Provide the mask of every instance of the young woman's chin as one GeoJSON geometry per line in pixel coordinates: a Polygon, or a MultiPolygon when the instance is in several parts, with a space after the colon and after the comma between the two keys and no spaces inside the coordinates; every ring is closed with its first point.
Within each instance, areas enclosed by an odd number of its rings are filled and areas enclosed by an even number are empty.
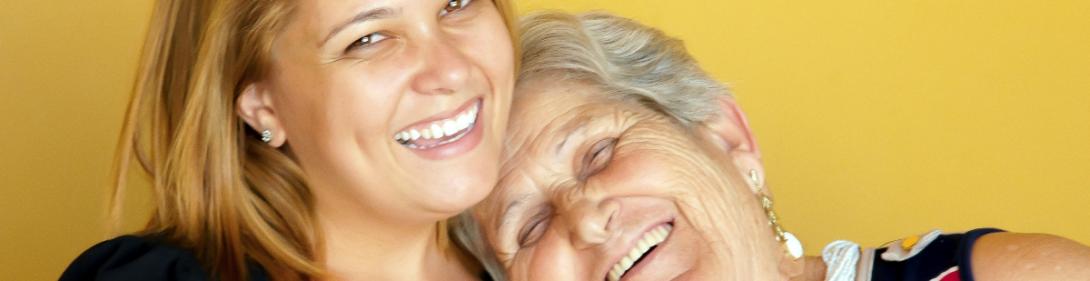
{"type": "Polygon", "coordinates": [[[424,209],[448,217],[453,216],[471,207],[484,199],[492,190],[497,180],[498,168],[497,163],[499,159],[495,157],[481,157],[481,162],[433,170],[422,176],[421,180],[413,186],[421,197],[417,198],[424,209]]]}
{"type": "Polygon", "coordinates": [[[445,144],[432,150],[425,150],[403,147],[401,155],[408,159],[406,168],[408,177],[405,181],[411,183],[423,209],[450,217],[465,210],[484,199],[492,190],[497,180],[502,142],[497,134],[491,133],[493,122],[477,122],[475,126],[454,142],[445,144]]]}

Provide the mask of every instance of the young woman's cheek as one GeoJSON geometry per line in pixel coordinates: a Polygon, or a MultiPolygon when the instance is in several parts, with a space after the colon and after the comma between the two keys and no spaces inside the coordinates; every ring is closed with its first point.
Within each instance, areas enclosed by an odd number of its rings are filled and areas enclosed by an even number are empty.
{"type": "MultiPolygon", "coordinates": [[[[502,17],[494,7],[473,7],[470,9],[479,9],[472,20],[475,21],[462,31],[453,34],[455,43],[461,46],[469,60],[477,65],[485,78],[493,94],[491,125],[494,138],[502,138],[506,132],[508,117],[514,85],[515,57],[513,44],[499,43],[512,41],[502,17]]],[[[472,5],[493,5],[482,1],[472,5]]]]}

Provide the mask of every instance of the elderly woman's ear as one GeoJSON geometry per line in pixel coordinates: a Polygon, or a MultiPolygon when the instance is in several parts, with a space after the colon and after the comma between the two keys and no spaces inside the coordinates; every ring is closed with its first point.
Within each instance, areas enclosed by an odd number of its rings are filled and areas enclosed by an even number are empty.
{"type": "MultiPolygon", "coordinates": [[[[756,172],[762,179],[764,174],[759,149],[744,113],[735,100],[729,96],[721,96],[716,100],[719,110],[716,115],[711,117],[699,124],[699,131],[709,140],[730,157],[740,172],[746,174],[756,172]]],[[[752,184],[759,186],[763,186],[762,182],[752,184]]]]}

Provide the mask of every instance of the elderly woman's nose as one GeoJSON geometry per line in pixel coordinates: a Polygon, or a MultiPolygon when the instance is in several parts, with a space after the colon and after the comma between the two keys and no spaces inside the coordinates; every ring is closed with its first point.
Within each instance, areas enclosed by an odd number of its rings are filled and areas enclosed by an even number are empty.
{"type": "Polygon", "coordinates": [[[454,39],[438,34],[423,36],[416,44],[416,63],[419,70],[413,79],[412,85],[414,92],[425,94],[450,94],[464,90],[471,71],[472,63],[454,39]]]}
{"type": "Polygon", "coordinates": [[[618,222],[616,220],[621,210],[621,206],[619,202],[613,199],[595,200],[585,199],[573,204],[565,216],[568,225],[572,226],[571,240],[575,248],[579,249],[583,249],[604,243],[613,235],[617,227],[618,222]]]}

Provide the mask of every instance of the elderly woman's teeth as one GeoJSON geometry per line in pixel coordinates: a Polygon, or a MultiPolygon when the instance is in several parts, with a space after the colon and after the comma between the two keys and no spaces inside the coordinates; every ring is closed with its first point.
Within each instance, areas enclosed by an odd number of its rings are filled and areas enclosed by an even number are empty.
{"type": "Polygon", "coordinates": [[[614,265],[607,276],[609,281],[615,281],[620,280],[622,276],[655,247],[665,241],[672,229],[671,225],[666,224],[655,228],[645,234],[622,260],[614,265]]]}
{"type": "Polygon", "coordinates": [[[470,107],[466,110],[448,119],[440,120],[415,128],[408,129],[394,134],[394,140],[401,144],[414,149],[425,149],[456,141],[468,133],[475,123],[480,104],[478,103],[470,107]]]}

